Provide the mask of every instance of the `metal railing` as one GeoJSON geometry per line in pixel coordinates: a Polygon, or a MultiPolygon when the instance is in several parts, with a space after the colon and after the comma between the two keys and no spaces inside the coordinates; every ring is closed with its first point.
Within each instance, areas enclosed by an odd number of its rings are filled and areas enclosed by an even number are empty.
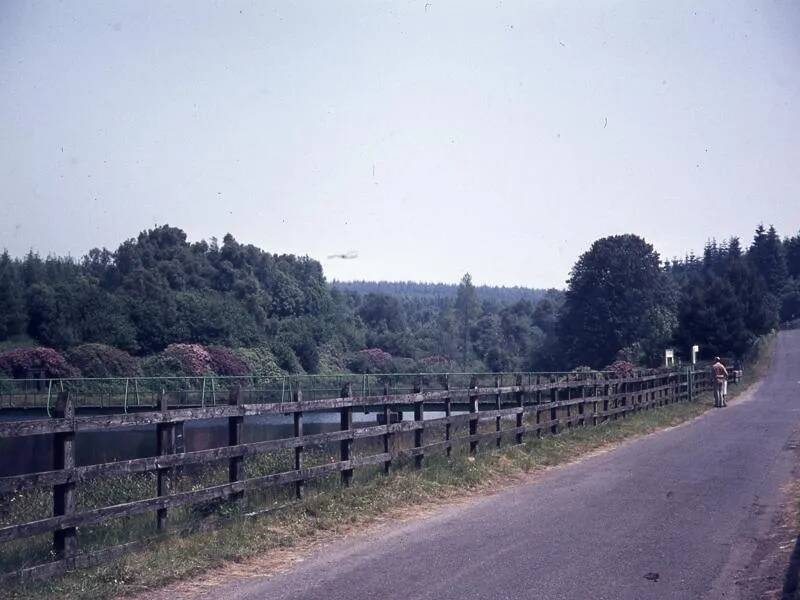
{"type": "MultiPolygon", "coordinates": [[[[49,416],[58,392],[69,392],[76,408],[120,408],[125,412],[142,407],[150,408],[158,404],[160,395],[167,395],[169,406],[214,406],[225,401],[232,388],[243,390],[247,403],[274,403],[287,401],[295,390],[301,389],[307,399],[325,399],[335,397],[346,383],[352,384],[354,396],[372,396],[382,394],[385,386],[389,386],[391,393],[409,393],[419,384],[430,390],[444,390],[446,384],[456,387],[492,386],[498,376],[501,381],[513,382],[521,379],[522,383],[569,381],[612,381],[620,378],[620,374],[611,371],[456,373],[396,373],[362,374],[344,373],[324,375],[249,376],[217,376],[92,378],[0,379],[0,409],[44,409],[49,416]]],[[[635,377],[665,371],[642,369],[626,375],[635,377]]]]}

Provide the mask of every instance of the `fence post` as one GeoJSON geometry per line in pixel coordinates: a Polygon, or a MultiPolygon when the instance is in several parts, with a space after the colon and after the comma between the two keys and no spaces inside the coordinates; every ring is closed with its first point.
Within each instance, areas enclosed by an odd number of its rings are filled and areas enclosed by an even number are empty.
{"type": "MultiPolygon", "coordinates": [[[[390,452],[391,439],[392,435],[390,432],[391,418],[391,411],[388,403],[389,389],[389,382],[384,382],[384,394],[383,415],[385,426],[387,427],[387,431],[383,436],[383,450],[386,455],[390,452]]],[[[391,471],[391,457],[384,462],[384,474],[389,475],[391,471]]]]}
{"type": "MultiPolygon", "coordinates": [[[[550,393],[550,399],[552,404],[557,404],[559,400],[559,391],[557,377],[551,376],[550,379],[551,386],[550,393]]],[[[559,414],[557,406],[551,406],[550,411],[550,422],[557,421],[559,418],[559,414]]],[[[559,423],[551,424],[551,434],[555,435],[559,433],[559,423]]]]}
{"type": "MultiPolygon", "coordinates": [[[[452,450],[452,444],[450,443],[451,437],[451,423],[448,421],[445,425],[446,456],[451,458],[452,450]]],[[[452,403],[451,396],[448,394],[444,399],[445,416],[449,419],[452,417],[452,403]]],[[[450,389],[449,379],[449,375],[445,375],[444,388],[448,393],[450,389]]]]}
{"type": "Polygon", "coordinates": [[[659,389],[657,393],[658,401],[660,407],[664,406],[666,402],[666,397],[669,386],[669,375],[666,376],[659,379],[659,389]]]}
{"type": "MultiPolygon", "coordinates": [[[[477,434],[478,422],[477,415],[479,411],[479,397],[477,394],[473,394],[472,391],[477,388],[477,381],[474,377],[470,380],[468,393],[469,413],[475,416],[470,418],[469,425],[469,432],[470,436],[476,436],[477,434]]],[[[471,439],[469,446],[469,451],[471,455],[476,453],[478,448],[478,439],[471,439]]]]}
{"type": "MultiPolygon", "coordinates": [[[[71,425],[71,431],[56,433],[54,437],[53,470],[67,470],[75,468],[75,434],[74,429],[71,425]]],[[[53,516],[69,515],[75,512],[75,482],[70,482],[53,486],[53,516]]],[[[69,558],[75,556],[77,549],[77,533],[75,527],[71,527],[54,531],[53,544],[56,555],[60,558],[69,558]]],[[[67,390],[58,394],[54,412],[54,418],[73,419],[75,415],[74,405],[67,390]]]]}
{"type": "MultiPolygon", "coordinates": [[[[303,412],[299,410],[295,410],[293,414],[293,431],[295,439],[303,436],[303,412]]],[[[296,446],[294,450],[294,469],[299,472],[303,467],[303,446],[296,446]]],[[[302,499],[304,496],[304,481],[301,479],[296,482],[295,487],[295,494],[297,499],[302,499]]],[[[299,404],[303,398],[301,389],[298,382],[296,390],[293,393],[293,401],[299,404]]]]}
{"type": "Polygon", "coordinates": [[[646,410],[646,406],[648,402],[649,391],[650,387],[650,380],[640,380],[638,388],[639,388],[639,392],[637,406],[637,410],[633,412],[639,412],[642,410],[646,410]]]}
{"type": "MultiPolygon", "coordinates": [[[[421,448],[423,444],[424,434],[424,429],[421,427],[424,426],[424,401],[418,401],[414,403],[414,419],[415,423],[414,438],[414,448],[421,448]]],[[[422,468],[424,461],[424,453],[421,449],[417,455],[416,453],[414,459],[416,469],[422,468]]],[[[421,394],[423,391],[422,378],[414,385],[414,394],[421,394]]]]}
{"type": "MultiPolygon", "coordinates": [[[[157,454],[160,456],[174,453],[175,447],[175,428],[172,422],[158,423],[156,428],[157,438],[157,454]]],[[[157,470],[157,496],[167,496],[170,494],[170,479],[173,468],[161,468],[157,470]]],[[[166,529],[167,521],[167,508],[162,508],[157,510],[156,516],[157,522],[157,531],[163,531],[166,529]]],[[[165,414],[168,410],[168,404],[166,395],[162,389],[159,395],[159,409],[165,414]]]]}
{"type": "MultiPolygon", "coordinates": [[[[343,431],[348,431],[352,429],[352,405],[342,407],[340,411],[340,429],[343,431]]],[[[343,462],[351,460],[352,438],[340,440],[340,460],[343,462]]],[[[342,469],[341,476],[341,481],[344,487],[349,487],[352,480],[353,468],[342,469]]],[[[342,398],[347,399],[352,399],[352,384],[348,382],[342,389],[341,394],[342,398]]]]}
{"type": "Polygon", "coordinates": [[[674,371],[668,375],[667,382],[667,389],[665,395],[665,404],[671,404],[674,402],[675,390],[675,376],[674,371]]]}
{"type": "Polygon", "coordinates": [[[673,397],[672,401],[675,403],[681,402],[682,384],[682,373],[679,371],[674,374],[674,386],[673,397]]]}
{"type": "MultiPolygon", "coordinates": [[[[228,418],[228,446],[239,446],[242,442],[242,436],[244,416],[232,416],[228,418]]],[[[244,479],[244,456],[236,456],[229,459],[229,483],[237,482],[244,479]]],[[[241,402],[241,391],[238,385],[230,390],[228,402],[229,406],[239,406],[241,402]]],[[[232,502],[238,502],[242,500],[245,492],[241,491],[230,496],[232,502]]]]}
{"type": "Polygon", "coordinates": [[[535,401],[536,405],[535,416],[535,422],[537,426],[537,439],[539,439],[543,436],[542,432],[541,423],[541,412],[539,407],[541,403],[542,396],[541,383],[541,376],[536,374],[535,386],[536,384],[535,401]]]}
{"type": "MultiPolygon", "coordinates": [[[[500,388],[502,384],[502,375],[496,375],[494,383],[495,385],[495,408],[499,411],[502,407],[500,388]]],[[[496,443],[497,448],[501,448],[501,416],[498,415],[495,419],[496,443]]]]}
{"type": "MultiPolygon", "coordinates": [[[[640,380],[638,387],[639,393],[637,399],[637,409],[633,412],[639,412],[643,410],[646,410],[646,406],[648,401],[648,397],[650,382],[645,380],[640,380]]],[[[640,377],[644,377],[641,374],[640,377]]]]}
{"type": "MultiPolygon", "coordinates": [[[[524,413],[524,392],[520,389],[516,393],[517,406],[520,411],[516,417],[516,426],[518,430],[516,436],[516,444],[522,444],[524,432],[519,428],[522,428],[524,423],[523,421],[524,413]]],[[[516,378],[515,383],[518,388],[521,388],[523,384],[522,379],[522,375],[517,375],[516,378]]]]}
{"type": "MultiPolygon", "coordinates": [[[[572,398],[572,387],[570,383],[570,374],[567,374],[566,378],[567,386],[567,394],[566,417],[567,422],[566,425],[567,429],[571,429],[573,424],[572,421],[572,406],[571,402],[572,398]]],[[[563,417],[563,410],[562,415],[563,417]]]]}

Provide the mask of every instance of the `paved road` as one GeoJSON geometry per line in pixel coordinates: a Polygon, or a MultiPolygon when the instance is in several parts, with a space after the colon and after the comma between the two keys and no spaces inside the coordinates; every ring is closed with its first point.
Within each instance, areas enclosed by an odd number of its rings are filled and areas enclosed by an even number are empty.
{"type": "Polygon", "coordinates": [[[555,599],[756,598],[759,585],[756,563],[779,540],[770,538],[783,498],[780,487],[791,478],[800,416],[800,331],[781,333],[768,377],[749,399],[713,412],[688,425],[643,438],[615,450],[551,472],[538,480],[466,506],[449,509],[434,517],[398,527],[374,540],[343,541],[329,546],[283,575],[235,582],[215,591],[209,598],[292,600],[345,600],[377,598],[384,600],[555,599]],[[657,572],[657,582],[644,577],[657,572]]]}

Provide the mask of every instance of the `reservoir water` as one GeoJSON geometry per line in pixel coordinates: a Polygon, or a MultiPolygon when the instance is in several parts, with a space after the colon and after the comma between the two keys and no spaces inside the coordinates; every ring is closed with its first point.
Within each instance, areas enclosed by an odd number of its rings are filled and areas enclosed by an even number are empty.
{"type": "MultiPolygon", "coordinates": [[[[145,457],[156,455],[156,427],[152,426],[128,427],[76,433],[76,458],[78,466],[145,457]]],[[[16,438],[0,438],[0,477],[52,469],[53,461],[53,435],[36,435],[16,438]]],[[[184,440],[186,451],[196,451],[227,445],[227,419],[186,421],[184,428],[184,440]]],[[[293,437],[293,423],[291,415],[262,415],[245,417],[243,436],[244,443],[293,437]]],[[[304,413],[303,423],[304,433],[308,435],[339,430],[339,412],[304,413]]],[[[4,411],[0,414],[0,421],[47,418],[45,411],[27,409],[4,411]]],[[[360,426],[377,425],[378,413],[353,410],[353,423],[360,426]]],[[[78,415],[111,414],[120,412],[116,410],[81,410],[78,415]]],[[[440,411],[426,411],[424,416],[426,420],[445,416],[440,411]]],[[[413,420],[413,412],[403,412],[403,420],[413,420]]]]}

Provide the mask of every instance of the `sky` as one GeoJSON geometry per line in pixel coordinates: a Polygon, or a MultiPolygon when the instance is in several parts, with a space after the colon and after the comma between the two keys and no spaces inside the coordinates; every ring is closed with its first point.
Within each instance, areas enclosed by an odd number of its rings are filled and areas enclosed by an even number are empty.
{"type": "Polygon", "coordinates": [[[75,2],[4,0],[0,8],[0,246],[19,256],[30,250],[79,257],[94,246],[114,248],[143,229],[166,224],[183,228],[193,241],[227,234],[272,252],[308,255],[321,261],[328,279],[371,279],[457,282],[467,270],[477,283],[562,288],[574,262],[600,236],[639,233],[666,258],[702,251],[706,239],[739,236],[748,244],[757,223],[774,224],[783,236],[800,231],[800,2],[630,2],[395,1],[332,2],[88,1],[75,2]]]}

